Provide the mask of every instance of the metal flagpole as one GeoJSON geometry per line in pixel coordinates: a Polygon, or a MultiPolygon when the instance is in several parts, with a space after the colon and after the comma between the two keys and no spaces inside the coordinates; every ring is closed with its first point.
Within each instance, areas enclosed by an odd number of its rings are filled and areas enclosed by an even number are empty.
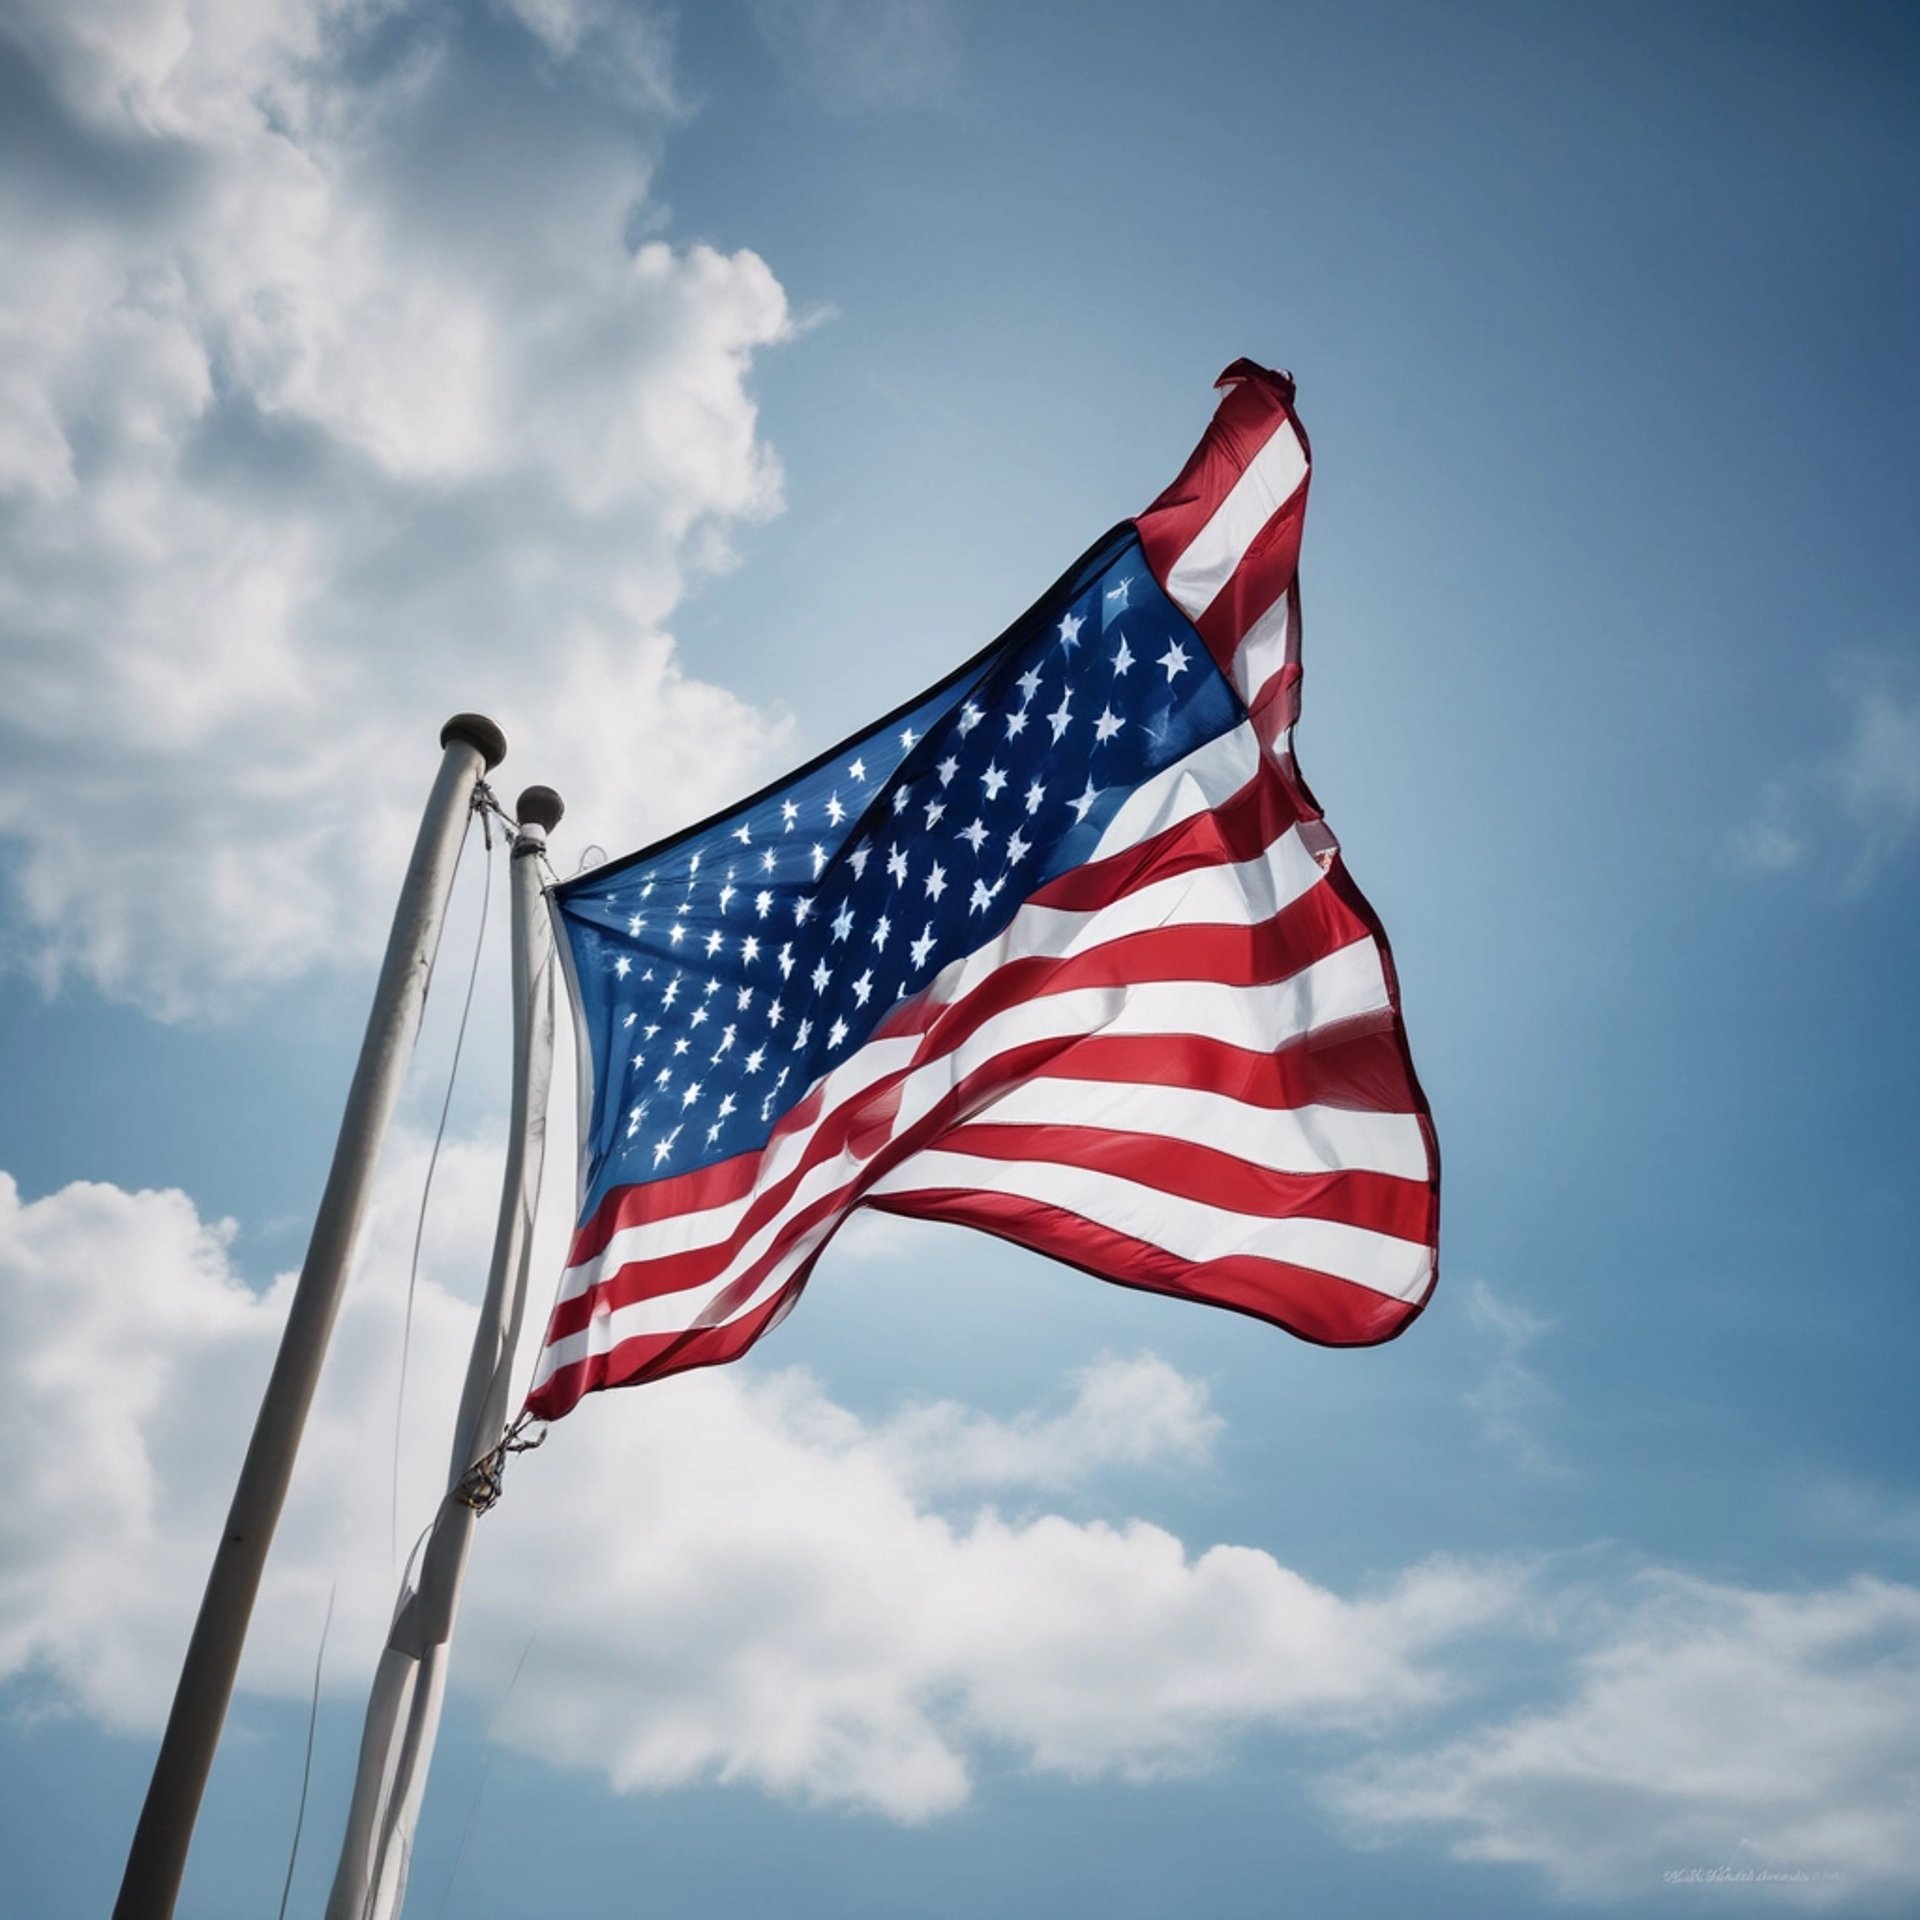
{"type": "Polygon", "coordinates": [[[380,1143],[397,1100],[417,1029],[457,854],[478,781],[506,755],[505,734],[485,716],[462,713],[441,729],[443,757],[407,870],[327,1181],[278,1351],[202,1599],[114,1910],[115,1920],[167,1920],[173,1913],[203,1792],[228,1705],[247,1627],[365,1212],[380,1143]]]}
{"type": "Polygon", "coordinates": [[[405,1579],[369,1698],[347,1828],[326,1912],[328,1920],[395,1920],[404,1899],[415,1831],[443,1703],[451,1639],[476,1519],[498,1495],[511,1376],[525,1308],[534,1218],[544,1160],[546,1113],[552,1071],[554,951],[537,861],[563,812],[561,798],[550,789],[536,786],[520,795],[512,863],[514,1066],[511,1122],[495,1246],[456,1421],[447,1492],[436,1511],[416,1579],[405,1579]]]}

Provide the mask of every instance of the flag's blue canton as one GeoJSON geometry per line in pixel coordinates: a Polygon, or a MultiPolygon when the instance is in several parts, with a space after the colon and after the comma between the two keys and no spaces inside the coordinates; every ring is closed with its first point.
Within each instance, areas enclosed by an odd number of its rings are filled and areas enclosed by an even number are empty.
{"type": "Polygon", "coordinates": [[[1027,615],[996,649],[901,716],[852,740],[782,787],[698,830],[556,889],[578,989],[593,1083],[583,1219],[610,1188],[678,1174],[764,1145],[781,1116],[819,1076],[859,1047],[890,1009],[999,931],[1038,886],[1086,859],[1116,809],[1141,781],[1238,723],[1243,709],[1187,620],[1159,590],[1130,527],[1107,543],[1027,615]]]}

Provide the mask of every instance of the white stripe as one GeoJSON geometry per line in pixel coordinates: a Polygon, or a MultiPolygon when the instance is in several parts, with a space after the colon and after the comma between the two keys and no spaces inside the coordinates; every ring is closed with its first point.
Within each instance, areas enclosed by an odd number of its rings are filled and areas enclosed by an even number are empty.
{"type": "Polygon", "coordinates": [[[1203,1088],[1153,1083],[1118,1083],[1039,1076],[1015,1086],[972,1115],[968,1124],[1057,1125],[1143,1134],[1202,1145],[1275,1172],[1309,1174],[1352,1169],[1425,1180],[1429,1171],[1424,1133],[1416,1116],[1310,1105],[1292,1109],[1273,1109],[1246,1103],[1203,1088]]]}
{"type": "Polygon", "coordinates": [[[1250,626],[1233,658],[1231,679],[1248,707],[1254,706],[1268,682],[1287,665],[1292,596],[1284,590],[1278,600],[1250,626]]]}
{"type": "Polygon", "coordinates": [[[1197,621],[1228,581],[1257,535],[1300,484],[1307,471],[1306,455],[1289,421],[1283,419],[1209,519],[1169,569],[1166,585],[1169,595],[1193,620],[1197,621]]]}
{"type": "Polygon", "coordinates": [[[991,1161],[954,1151],[932,1150],[914,1155],[874,1184],[873,1195],[899,1195],[943,1189],[987,1190],[1012,1194],[1070,1212],[1091,1223],[1154,1245],[1182,1259],[1201,1263],[1243,1254],[1288,1263],[1343,1278],[1392,1298],[1411,1302],[1425,1295],[1432,1275],[1433,1255],[1428,1246],[1342,1223],[1294,1216],[1279,1218],[1248,1215],[1144,1186],[1111,1173],[1049,1161],[991,1161]]]}
{"type": "Polygon", "coordinates": [[[1251,725],[1243,723],[1227,734],[1220,735],[1140,784],[1115,813],[1088,859],[1095,862],[1145,841],[1175,825],[1216,808],[1244,788],[1260,768],[1261,745],[1251,725]]]}

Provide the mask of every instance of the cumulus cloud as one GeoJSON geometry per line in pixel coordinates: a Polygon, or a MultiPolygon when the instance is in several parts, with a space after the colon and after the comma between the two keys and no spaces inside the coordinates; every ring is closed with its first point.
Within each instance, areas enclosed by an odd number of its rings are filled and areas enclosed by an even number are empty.
{"type": "Polygon", "coordinates": [[[1735,861],[1749,871],[1778,874],[1815,860],[1847,890],[1859,890],[1910,841],[1920,820],[1920,693],[1901,682],[1888,665],[1856,662],[1843,674],[1838,690],[1845,713],[1845,735],[1834,749],[1783,775],[1764,791],[1753,815],[1733,835],[1732,849],[1735,861]]]}
{"type": "MultiPolygon", "coordinates": [[[[1200,1386],[1148,1356],[1096,1362],[1077,1378],[1066,1412],[997,1422],[945,1404],[863,1422],[801,1372],[732,1368],[590,1401],[512,1471],[506,1499],[480,1530],[455,1680],[498,1698],[534,1627],[539,1638],[498,1738],[632,1789],[715,1779],[914,1821],[962,1804],[983,1749],[1066,1775],[1142,1778],[1203,1765],[1243,1729],[1374,1727],[1451,1691],[1443,1649],[1510,1603],[1519,1577],[1505,1567],[1432,1562],[1345,1597],[1242,1545],[1192,1550],[1160,1526],[933,1505],[928,1486],[1066,1487],[1103,1468],[1201,1452],[1214,1430],[1200,1386]],[[927,1450],[945,1435],[960,1464],[936,1472],[927,1450]]],[[[203,1222],[185,1196],[82,1184],[26,1202],[0,1184],[0,1430],[15,1488],[0,1525],[0,1674],[36,1676],[40,1695],[131,1730],[159,1721],[291,1282],[253,1293],[234,1271],[231,1225],[203,1222]]],[[[393,1590],[385,1511],[400,1302],[422,1144],[408,1140],[381,1188],[365,1274],[351,1287],[257,1618],[242,1684],[296,1696],[305,1688],[329,1584],[341,1583],[329,1674],[344,1689],[369,1672],[393,1590]]],[[[462,1145],[444,1154],[416,1321],[401,1545],[431,1510],[491,1211],[492,1156],[462,1145]]]]}
{"type": "Polygon", "coordinates": [[[663,625],[694,573],[729,563],[733,532],[779,509],[781,479],[747,386],[756,355],[791,332],[783,289],[757,255],[646,238],[652,160],[676,117],[664,31],[649,11],[573,0],[527,0],[510,10],[413,8],[394,0],[102,0],[59,5],[14,8],[0,45],[0,619],[11,694],[0,723],[0,861],[12,878],[13,948],[50,981],[71,973],[166,1015],[200,1011],[375,944],[449,712],[481,707],[506,723],[515,752],[503,779],[552,779],[596,833],[635,841],[717,804],[760,770],[780,726],[684,670],[663,625]]]}
{"type": "Polygon", "coordinates": [[[1578,1658],[1572,1695],[1555,1708],[1521,1713],[1424,1753],[1374,1761],[1342,1777],[1332,1797],[1361,1831],[1380,1836],[1425,1826],[1451,1831],[1455,1856],[1538,1868],[1562,1897],[1592,1901],[1647,1900],[1668,1885],[1724,1884],[1804,1905],[1911,1900],[1920,1883],[1914,1800],[1920,1777],[1920,1590],[1867,1578],[1813,1593],[1761,1592],[1659,1573],[1588,1627],[1594,1640],[1578,1658]]]}

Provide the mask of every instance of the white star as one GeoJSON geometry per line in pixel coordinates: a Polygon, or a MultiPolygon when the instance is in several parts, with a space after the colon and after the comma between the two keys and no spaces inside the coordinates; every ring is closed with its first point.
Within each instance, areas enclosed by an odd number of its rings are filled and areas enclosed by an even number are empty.
{"type": "Polygon", "coordinates": [[[925,884],[925,890],[928,895],[937,901],[946,889],[946,882],[944,869],[937,861],[932,867],[925,884]]]}
{"type": "Polygon", "coordinates": [[[693,1082],[684,1089],[682,1095],[682,1105],[684,1110],[696,1103],[701,1094],[701,1083],[693,1082]]]}
{"type": "Polygon", "coordinates": [[[649,1042],[660,1033],[659,1023],[649,1023],[642,1029],[644,1038],[649,1042]]]}
{"type": "Polygon", "coordinates": [[[685,1057],[690,1048],[690,1041],[687,1036],[683,1035],[678,1037],[673,1041],[672,1051],[675,1058],[685,1057]]]}
{"type": "Polygon", "coordinates": [[[710,1016],[705,1006],[699,1006],[694,1009],[690,1022],[691,1028],[696,1028],[707,1021],[710,1016]]]}
{"type": "Polygon", "coordinates": [[[680,980],[677,975],[668,985],[662,996],[662,1007],[672,1007],[678,996],[680,980]]]}
{"type": "Polygon", "coordinates": [[[838,800],[837,791],[830,795],[825,807],[830,825],[837,826],[843,822],[846,816],[846,807],[838,800]]]}
{"type": "Polygon", "coordinates": [[[654,1148],[654,1166],[659,1167],[671,1152],[681,1129],[677,1125],[672,1131],[657,1142],[654,1148]]]}
{"type": "Polygon", "coordinates": [[[1114,715],[1110,707],[1104,707],[1096,723],[1096,744],[1103,744],[1123,728],[1125,720],[1114,715]]]}
{"type": "Polygon", "coordinates": [[[981,819],[977,819],[956,836],[968,842],[976,855],[988,836],[984,823],[981,819]]]}
{"type": "Polygon", "coordinates": [[[1123,579],[1113,588],[1108,590],[1105,596],[1107,600],[1116,602],[1116,610],[1124,610],[1128,605],[1132,576],[1123,579]]]}
{"type": "Polygon", "coordinates": [[[709,997],[713,996],[719,990],[721,983],[718,977],[713,977],[708,980],[704,989],[705,994],[709,997]]]}
{"type": "Polygon", "coordinates": [[[1025,810],[1030,816],[1036,812],[1045,795],[1045,787],[1036,779],[1030,784],[1025,797],[1025,810]]]}
{"type": "Polygon", "coordinates": [[[970,700],[964,704],[958,726],[958,730],[963,737],[972,731],[984,717],[984,711],[970,700]]]}
{"type": "Polygon", "coordinates": [[[1002,881],[996,881],[990,886],[982,879],[976,878],[973,884],[969,907],[969,913],[986,910],[1000,889],[1002,881]]]}
{"type": "Polygon", "coordinates": [[[890,918],[884,913],[879,916],[872,933],[872,943],[877,950],[883,951],[891,930],[890,918]]]}
{"type": "Polygon", "coordinates": [[[781,804],[783,827],[784,831],[791,831],[797,820],[798,810],[797,804],[791,800],[785,800],[781,804]]]}
{"type": "Polygon", "coordinates": [[[636,1013],[630,1011],[624,1015],[622,1022],[623,1029],[631,1029],[636,1023],[638,1017],[636,1013]]]}
{"type": "Polygon", "coordinates": [[[765,1047],[754,1047],[744,1059],[743,1068],[747,1074],[755,1074],[760,1071],[765,1055],[765,1047]]]}
{"type": "Polygon", "coordinates": [[[764,872],[771,873],[775,870],[776,862],[776,853],[774,848],[769,847],[763,850],[761,857],[761,867],[764,872]]]}
{"type": "Polygon", "coordinates": [[[916,969],[923,966],[935,943],[930,923],[923,928],[923,933],[910,944],[911,963],[916,969]]]}
{"type": "Polygon", "coordinates": [[[1009,866],[1017,865],[1031,849],[1030,845],[1017,828],[1009,837],[1007,848],[1007,859],[1009,866]]]}
{"type": "Polygon", "coordinates": [[[723,1120],[731,1115],[736,1109],[736,1104],[731,1093],[724,1094],[717,1110],[718,1119],[723,1120]]]}
{"type": "Polygon", "coordinates": [[[769,915],[774,896],[771,891],[763,889],[756,893],[754,903],[757,917],[764,920],[769,915]]]}
{"type": "Polygon", "coordinates": [[[887,870],[894,884],[903,884],[908,876],[908,862],[904,851],[897,845],[890,848],[887,859],[887,870]]]}
{"type": "Polygon", "coordinates": [[[824,990],[832,976],[824,961],[818,961],[810,977],[816,995],[824,990]]]}
{"type": "Polygon", "coordinates": [[[1128,642],[1123,635],[1112,661],[1112,669],[1116,677],[1122,677],[1127,673],[1134,661],[1128,642]]]}
{"type": "Polygon", "coordinates": [[[813,866],[812,877],[817,880],[822,872],[828,856],[823,848],[815,842],[810,849],[813,866]]]}
{"type": "Polygon", "coordinates": [[[899,737],[903,751],[910,751],[920,737],[909,728],[903,729],[899,737]]]}
{"type": "Polygon", "coordinates": [[[721,1130],[720,1124],[716,1122],[708,1127],[706,1134],[706,1144],[710,1146],[716,1143],[721,1130]]]}
{"type": "Polygon", "coordinates": [[[848,1029],[843,1019],[836,1018],[830,1027],[828,1039],[828,1048],[838,1048],[847,1037],[848,1029]]]}
{"type": "Polygon", "coordinates": [[[777,1029],[784,1015],[784,1010],[781,1001],[777,998],[770,1002],[767,1011],[767,1017],[770,1028],[777,1029]]]}
{"type": "Polygon", "coordinates": [[[720,890],[718,897],[719,910],[724,914],[732,897],[736,894],[738,890],[729,879],[720,890]]]}
{"type": "Polygon", "coordinates": [[[937,764],[936,771],[943,788],[949,785],[957,772],[959,763],[957,759],[950,755],[937,764]]]}
{"type": "Polygon", "coordinates": [[[811,914],[813,903],[811,898],[804,897],[796,900],[794,904],[794,918],[796,926],[804,924],[811,914]]]}
{"type": "Polygon", "coordinates": [[[1170,641],[1168,651],[1157,659],[1156,663],[1165,666],[1169,683],[1189,666],[1189,658],[1182,644],[1177,641],[1170,641]]]}
{"type": "Polygon", "coordinates": [[[801,1019],[790,1047],[796,1051],[804,1049],[811,1037],[811,1021],[807,1018],[801,1019]]]}
{"type": "Polygon", "coordinates": [[[691,857],[688,869],[689,884],[698,873],[701,863],[702,855],[698,852],[694,852],[691,857]]]}
{"type": "Polygon", "coordinates": [[[783,979],[790,978],[794,964],[791,941],[782,945],[776,957],[783,979]]]}
{"type": "Polygon", "coordinates": [[[925,824],[928,829],[932,828],[944,814],[946,809],[944,803],[939,801],[928,802],[925,809],[925,824]]]}
{"type": "Polygon", "coordinates": [[[1090,778],[1082,795],[1068,803],[1076,810],[1076,823],[1084,823],[1088,812],[1097,797],[1097,790],[1090,778]]]}
{"type": "Polygon", "coordinates": [[[850,765],[848,769],[849,777],[857,783],[864,783],[867,777],[863,758],[856,758],[850,765]]]}
{"type": "Polygon", "coordinates": [[[1025,731],[1027,723],[1027,713],[1025,708],[1020,708],[1009,713],[1006,717],[1007,739],[1012,739],[1025,731]]]}
{"type": "Polygon", "coordinates": [[[1053,729],[1053,738],[1056,743],[1060,740],[1070,722],[1071,716],[1068,693],[1063,691],[1059,707],[1048,718],[1053,729]]]}
{"type": "Polygon", "coordinates": [[[646,1056],[644,1052],[634,1053],[631,1059],[631,1069],[637,1070],[645,1066],[646,1056]]]}
{"type": "Polygon", "coordinates": [[[645,916],[633,915],[628,920],[627,929],[630,936],[636,936],[642,932],[646,925],[645,916]]]}
{"type": "Polygon", "coordinates": [[[1063,651],[1070,652],[1073,646],[1077,644],[1079,632],[1084,622],[1081,617],[1069,612],[1063,616],[1059,624],[1060,645],[1063,651]]]}
{"type": "Polygon", "coordinates": [[[738,988],[736,999],[736,1011],[745,1011],[750,1007],[753,997],[753,988],[745,986],[738,988]]]}
{"type": "Polygon", "coordinates": [[[868,968],[851,984],[858,1006],[865,1007],[871,994],[872,980],[872,971],[868,968]]]}
{"type": "Polygon", "coordinates": [[[864,843],[854,849],[849,857],[849,865],[856,880],[863,877],[865,867],[870,857],[871,847],[864,843]]]}
{"type": "Polygon", "coordinates": [[[751,830],[750,823],[745,823],[733,830],[733,835],[743,847],[751,844],[751,830]]]}
{"type": "Polygon", "coordinates": [[[904,811],[911,801],[912,791],[911,785],[907,784],[895,789],[893,796],[893,807],[896,815],[904,811]]]}
{"type": "Polygon", "coordinates": [[[705,952],[708,957],[713,957],[719,953],[723,945],[724,937],[720,931],[716,929],[708,935],[705,945],[705,952]]]}
{"type": "Polygon", "coordinates": [[[990,764],[982,775],[982,784],[986,799],[990,801],[995,800],[1007,782],[1008,775],[998,768],[997,764],[990,764]]]}
{"type": "Polygon", "coordinates": [[[1016,683],[1020,688],[1024,702],[1030,702],[1037,692],[1041,682],[1041,676],[1037,670],[1030,668],[1024,675],[1020,676],[1016,683]]]}
{"type": "Polygon", "coordinates": [[[837,942],[844,942],[852,930],[854,920],[854,916],[850,906],[844,905],[831,923],[833,939],[837,942]]]}
{"type": "Polygon", "coordinates": [[[741,942],[741,957],[744,964],[752,964],[758,957],[760,950],[760,943],[757,936],[749,935],[744,937],[741,942]]]}
{"type": "MultiPolygon", "coordinates": [[[[632,962],[629,956],[623,954],[616,958],[613,968],[616,977],[624,980],[631,972],[632,962]]],[[[673,930],[678,933],[680,929],[673,930]]]]}
{"type": "Polygon", "coordinates": [[[664,1088],[670,1083],[672,1075],[671,1068],[662,1068],[655,1076],[655,1083],[657,1087],[664,1088]]]}
{"type": "Polygon", "coordinates": [[[737,1026],[730,1022],[724,1029],[719,1047],[711,1058],[716,1064],[719,1059],[733,1048],[737,1034],[737,1026]]]}

